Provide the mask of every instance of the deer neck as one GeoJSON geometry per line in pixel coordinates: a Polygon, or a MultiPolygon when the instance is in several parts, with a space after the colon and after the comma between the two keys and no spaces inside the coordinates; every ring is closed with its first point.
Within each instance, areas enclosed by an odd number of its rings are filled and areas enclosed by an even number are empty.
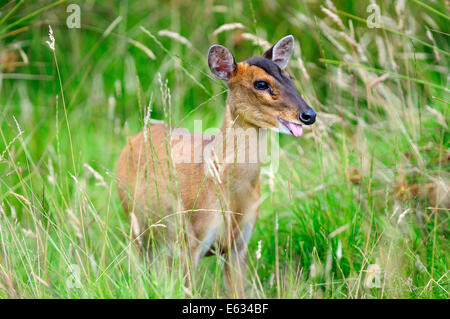
{"type": "Polygon", "coordinates": [[[226,108],[223,124],[219,134],[216,135],[212,143],[212,150],[210,159],[214,164],[213,170],[217,170],[214,174],[220,176],[217,178],[224,182],[241,183],[244,185],[249,183],[253,184],[259,177],[262,160],[262,155],[266,150],[266,137],[267,133],[266,129],[259,128],[247,122],[236,112],[234,107],[228,101],[226,108]]]}

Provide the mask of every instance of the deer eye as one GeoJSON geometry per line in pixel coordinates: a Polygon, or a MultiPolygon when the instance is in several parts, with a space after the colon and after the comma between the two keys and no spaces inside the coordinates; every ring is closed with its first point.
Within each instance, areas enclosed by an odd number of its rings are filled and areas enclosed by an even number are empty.
{"type": "Polygon", "coordinates": [[[254,84],[255,89],[260,90],[265,90],[269,88],[270,87],[268,83],[264,81],[255,81],[254,84]]]}

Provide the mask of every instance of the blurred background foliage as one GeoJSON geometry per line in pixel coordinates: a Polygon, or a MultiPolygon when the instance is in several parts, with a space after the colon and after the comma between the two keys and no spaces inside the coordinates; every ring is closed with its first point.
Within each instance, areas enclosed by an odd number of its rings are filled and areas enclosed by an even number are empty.
{"type": "MultiPolygon", "coordinates": [[[[300,141],[281,135],[281,169],[275,173],[265,166],[262,173],[264,197],[260,220],[250,243],[249,294],[255,297],[325,297],[329,298],[380,297],[448,297],[449,169],[448,93],[449,33],[448,1],[271,1],[13,1],[0,3],[0,138],[0,203],[3,214],[0,247],[0,296],[47,297],[177,297],[185,293],[176,280],[159,284],[139,258],[134,266],[127,262],[138,252],[132,251],[125,235],[130,230],[115,193],[113,166],[127,138],[140,131],[149,102],[153,96],[152,116],[192,130],[194,120],[203,119],[203,129],[221,126],[226,98],[225,85],[210,75],[206,60],[209,46],[217,42],[228,47],[239,61],[262,53],[268,46],[289,33],[296,38],[296,48],[288,68],[301,95],[318,113],[318,122],[300,141]],[[70,262],[83,266],[83,290],[69,290],[64,284],[70,262]],[[78,4],[81,10],[81,29],[66,26],[68,4],[78,4]],[[380,6],[382,28],[368,28],[366,20],[373,12],[366,11],[371,2],[380,6]],[[50,24],[56,40],[56,56],[62,85],[61,89],[54,57],[47,43],[50,24]],[[381,287],[368,289],[371,270],[380,267],[381,287]],[[262,259],[254,258],[261,240],[262,259]],[[171,94],[161,93],[166,82],[171,94]]],[[[203,264],[205,276],[197,286],[196,296],[222,296],[221,274],[215,265],[221,261],[213,257],[203,264]]]]}

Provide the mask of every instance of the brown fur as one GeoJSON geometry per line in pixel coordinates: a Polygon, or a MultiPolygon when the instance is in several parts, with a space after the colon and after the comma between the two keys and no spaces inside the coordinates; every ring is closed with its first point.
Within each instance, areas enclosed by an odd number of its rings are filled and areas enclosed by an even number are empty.
{"type": "MultiPolygon", "coordinates": [[[[152,239],[165,240],[174,250],[183,238],[187,244],[187,249],[182,249],[181,256],[186,262],[186,274],[190,275],[189,268],[195,269],[197,264],[205,254],[222,253],[226,255],[225,277],[230,296],[243,297],[247,245],[258,216],[260,196],[260,163],[229,164],[212,162],[220,176],[210,174],[211,169],[205,161],[201,163],[182,163],[172,164],[167,154],[167,146],[175,148],[178,142],[170,140],[169,127],[159,124],[149,127],[149,141],[145,141],[142,132],[129,140],[118,160],[116,172],[120,199],[125,211],[135,215],[141,230],[144,243],[152,239]],[[149,227],[155,224],[163,224],[167,227],[149,227]]],[[[278,128],[278,115],[287,120],[298,121],[300,108],[280,83],[260,67],[242,62],[236,66],[228,83],[229,91],[223,126],[221,132],[225,136],[228,128],[278,128]],[[255,90],[253,84],[255,80],[266,80],[273,88],[273,95],[255,90]]],[[[217,137],[209,137],[201,144],[193,147],[211,146],[218,152],[226,152],[217,137]]]]}
{"type": "MultiPolygon", "coordinates": [[[[286,88],[284,87],[262,69],[257,66],[251,65],[244,62],[238,64],[229,83],[230,92],[227,103],[231,107],[231,111],[249,125],[262,128],[278,128],[278,116],[282,116],[285,120],[298,122],[299,115],[301,110],[296,102],[289,99],[285,93],[286,88]],[[269,95],[261,91],[257,91],[253,89],[253,83],[257,80],[267,81],[273,89],[273,95],[269,95]]],[[[285,77],[289,77],[286,71],[283,71],[285,77]]]]}

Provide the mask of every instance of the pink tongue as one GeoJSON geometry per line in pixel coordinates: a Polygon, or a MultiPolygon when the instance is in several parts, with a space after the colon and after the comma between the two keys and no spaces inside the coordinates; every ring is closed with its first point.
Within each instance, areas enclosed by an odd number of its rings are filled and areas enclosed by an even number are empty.
{"type": "Polygon", "coordinates": [[[290,122],[288,122],[287,125],[290,130],[295,137],[299,137],[301,136],[303,132],[302,125],[290,122]]]}

